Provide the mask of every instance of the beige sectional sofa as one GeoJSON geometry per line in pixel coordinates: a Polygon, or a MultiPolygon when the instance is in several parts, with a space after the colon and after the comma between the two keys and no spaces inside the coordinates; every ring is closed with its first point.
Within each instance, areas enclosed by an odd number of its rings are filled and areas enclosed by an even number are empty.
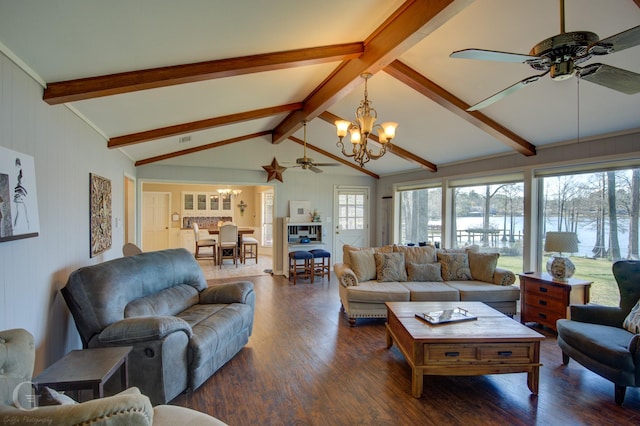
{"type": "Polygon", "coordinates": [[[345,245],[343,249],[343,263],[334,264],[334,271],[340,284],[339,288],[342,307],[352,327],[358,318],[386,318],[386,308],[384,303],[388,301],[480,301],[510,316],[514,316],[520,295],[519,286],[514,285],[515,277],[513,272],[496,267],[499,253],[482,253],[476,245],[465,249],[437,249],[431,246],[415,247],[392,245],[380,247],[359,248],[345,245]]]}

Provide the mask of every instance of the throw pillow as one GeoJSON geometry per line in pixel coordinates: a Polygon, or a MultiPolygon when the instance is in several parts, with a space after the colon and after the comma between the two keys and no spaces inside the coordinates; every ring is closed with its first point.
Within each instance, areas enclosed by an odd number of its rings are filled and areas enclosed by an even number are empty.
{"type": "Polygon", "coordinates": [[[372,250],[359,250],[350,252],[351,268],[354,272],[359,282],[362,282],[372,280],[376,278],[376,265],[373,252],[372,250]]]}
{"type": "Polygon", "coordinates": [[[443,280],[447,281],[456,280],[471,280],[472,278],[471,272],[469,266],[467,253],[438,253],[437,255],[439,263],[441,264],[441,272],[443,280]]]}
{"type": "Polygon", "coordinates": [[[640,299],[632,309],[625,319],[623,323],[623,328],[630,332],[634,334],[640,334],[640,299]]]}
{"type": "Polygon", "coordinates": [[[472,251],[467,251],[471,275],[474,280],[483,281],[489,283],[493,283],[494,275],[500,253],[483,253],[472,251]]]}
{"type": "Polygon", "coordinates": [[[374,255],[377,274],[377,279],[379,282],[398,281],[407,281],[407,276],[405,266],[404,255],[401,253],[375,253],[374,255]]]}
{"type": "Polygon", "coordinates": [[[441,263],[428,263],[420,264],[411,262],[407,262],[407,280],[410,281],[433,282],[442,282],[441,269],[441,263]]]}
{"type": "Polygon", "coordinates": [[[68,396],[55,390],[45,386],[42,390],[41,394],[38,400],[38,404],[43,406],[60,405],[71,405],[78,404],[77,402],[68,396]]]}

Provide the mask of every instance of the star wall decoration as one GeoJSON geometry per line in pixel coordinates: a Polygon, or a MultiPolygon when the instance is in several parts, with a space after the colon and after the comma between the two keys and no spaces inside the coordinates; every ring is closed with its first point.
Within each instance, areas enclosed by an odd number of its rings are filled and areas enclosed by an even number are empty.
{"type": "Polygon", "coordinates": [[[277,161],[275,157],[274,157],[270,165],[263,165],[262,168],[268,173],[267,182],[276,179],[283,183],[283,174],[287,167],[280,166],[277,161]]]}

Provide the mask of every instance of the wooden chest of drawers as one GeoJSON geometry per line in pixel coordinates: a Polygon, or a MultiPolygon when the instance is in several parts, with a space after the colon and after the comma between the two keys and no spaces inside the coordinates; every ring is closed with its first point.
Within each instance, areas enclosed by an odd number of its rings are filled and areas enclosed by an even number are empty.
{"type": "Polygon", "coordinates": [[[521,323],[536,322],[556,331],[556,320],[563,318],[569,318],[569,304],[585,304],[589,302],[589,294],[591,282],[572,278],[567,281],[554,281],[551,276],[545,273],[533,273],[529,274],[519,274],[521,293],[521,323]]]}

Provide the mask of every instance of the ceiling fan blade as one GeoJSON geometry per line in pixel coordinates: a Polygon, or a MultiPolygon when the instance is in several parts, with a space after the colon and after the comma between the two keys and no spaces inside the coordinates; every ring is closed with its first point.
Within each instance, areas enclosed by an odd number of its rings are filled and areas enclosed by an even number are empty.
{"type": "Polygon", "coordinates": [[[596,63],[578,69],[580,78],[593,83],[627,94],[635,94],[640,92],[640,74],[627,70],[604,64],[596,63]]]}
{"type": "Polygon", "coordinates": [[[485,60],[507,62],[522,63],[526,61],[539,60],[540,58],[536,56],[506,52],[488,50],[478,49],[463,49],[465,50],[455,51],[449,55],[452,58],[456,58],[480,60],[485,60]]]}
{"type": "Polygon", "coordinates": [[[590,45],[588,50],[590,54],[599,55],[603,55],[616,52],[639,45],[640,45],[640,25],[627,30],[599,41],[591,46],[590,45]]]}
{"type": "Polygon", "coordinates": [[[313,171],[315,173],[322,173],[323,171],[314,165],[310,165],[309,168],[309,170],[313,171]]]}
{"type": "Polygon", "coordinates": [[[325,167],[340,166],[340,164],[338,163],[314,163],[315,166],[325,167]]]}
{"type": "Polygon", "coordinates": [[[515,92],[536,81],[548,73],[548,71],[541,74],[528,77],[512,85],[472,106],[467,109],[467,111],[475,111],[486,107],[490,105],[515,92]]]}

